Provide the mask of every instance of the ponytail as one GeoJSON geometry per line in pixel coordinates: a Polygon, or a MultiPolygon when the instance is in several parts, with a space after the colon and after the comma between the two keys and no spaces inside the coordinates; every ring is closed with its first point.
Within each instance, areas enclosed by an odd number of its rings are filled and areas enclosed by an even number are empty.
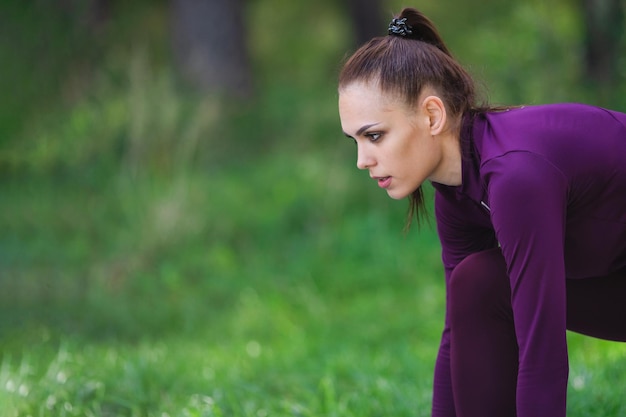
{"type": "MultiPolygon", "coordinates": [[[[427,86],[434,88],[440,96],[451,119],[458,123],[454,128],[460,129],[461,120],[464,114],[472,112],[476,107],[475,85],[473,79],[451,54],[432,21],[414,8],[406,8],[389,24],[389,36],[374,38],[362,46],[346,61],[339,75],[339,91],[355,82],[369,82],[377,84],[382,92],[400,98],[409,106],[416,105],[423,88],[427,86]]],[[[421,186],[408,197],[410,202],[407,223],[407,228],[415,216],[420,221],[425,206],[421,186]]]]}
{"type": "Polygon", "coordinates": [[[450,57],[452,56],[435,26],[431,20],[427,18],[424,14],[413,8],[405,8],[398,17],[394,18],[391,23],[389,29],[389,34],[408,38],[424,42],[434,46],[450,57]],[[393,31],[392,26],[398,22],[401,22],[412,32],[405,35],[393,31]]]}

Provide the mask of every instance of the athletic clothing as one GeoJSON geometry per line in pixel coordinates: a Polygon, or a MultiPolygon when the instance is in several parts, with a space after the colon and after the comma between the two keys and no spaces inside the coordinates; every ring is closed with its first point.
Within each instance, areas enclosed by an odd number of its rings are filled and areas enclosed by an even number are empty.
{"type": "MultiPolygon", "coordinates": [[[[517,345],[516,396],[517,417],[564,417],[568,370],[566,338],[567,318],[567,280],[589,280],[618,275],[626,279],[626,114],[579,104],[556,104],[516,108],[499,112],[488,112],[465,118],[461,134],[463,157],[463,177],[461,186],[451,187],[435,183],[435,210],[448,291],[446,321],[436,367],[433,417],[479,416],[454,409],[454,403],[460,404],[466,384],[475,384],[472,380],[458,380],[455,375],[463,374],[455,366],[466,366],[451,360],[451,339],[460,345],[466,338],[456,339],[451,321],[452,304],[450,284],[454,269],[471,254],[497,249],[508,281],[510,310],[509,331],[517,345]]],[[[623,340],[626,335],[626,315],[618,320],[614,334],[601,333],[602,337],[623,340]]],[[[476,334],[490,330],[477,327],[472,330],[476,334]]],[[[474,279],[467,272],[464,279],[474,279]]],[[[464,346],[452,346],[453,351],[464,346]]]]}
{"type": "MultiPolygon", "coordinates": [[[[556,397],[552,391],[535,393],[529,392],[531,401],[521,402],[516,412],[516,393],[518,373],[518,347],[514,327],[510,288],[505,260],[499,248],[470,254],[456,267],[451,275],[449,290],[450,303],[449,307],[450,339],[449,363],[440,359],[437,365],[438,384],[433,405],[433,416],[482,417],[510,417],[518,415],[561,415],[566,400],[563,392],[561,397],[556,397]],[[552,398],[551,402],[537,400],[544,394],[552,398]],[[446,378],[452,385],[442,384],[446,378]],[[449,377],[452,368],[453,379],[449,377]]],[[[596,277],[592,279],[566,279],[567,315],[567,328],[589,335],[604,338],[626,340],[625,317],[626,271],[603,277],[596,277]]]]}

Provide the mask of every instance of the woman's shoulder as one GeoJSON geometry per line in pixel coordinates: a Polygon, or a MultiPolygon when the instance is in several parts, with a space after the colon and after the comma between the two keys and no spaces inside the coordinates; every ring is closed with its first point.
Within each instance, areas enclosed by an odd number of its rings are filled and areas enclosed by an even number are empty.
{"type": "Polygon", "coordinates": [[[560,121],[576,121],[577,124],[588,123],[597,123],[604,119],[617,119],[623,122],[626,118],[626,114],[618,111],[588,104],[571,102],[572,103],[560,103],[498,107],[494,107],[481,112],[481,118],[485,121],[493,123],[526,123],[529,119],[536,123],[530,126],[537,126],[536,122],[553,123],[560,121]]]}
{"type": "Polygon", "coordinates": [[[599,152],[607,151],[615,147],[615,141],[623,140],[626,129],[626,114],[590,105],[575,103],[560,103],[517,107],[502,111],[486,111],[476,118],[473,128],[473,141],[480,156],[481,165],[492,159],[497,158],[512,152],[529,152],[544,156],[549,160],[558,159],[565,150],[571,158],[572,153],[599,152]]]}

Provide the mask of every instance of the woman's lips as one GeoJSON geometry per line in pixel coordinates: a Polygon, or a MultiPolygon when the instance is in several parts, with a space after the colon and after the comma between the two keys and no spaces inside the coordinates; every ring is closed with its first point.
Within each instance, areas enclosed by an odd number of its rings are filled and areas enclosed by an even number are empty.
{"type": "Polygon", "coordinates": [[[379,177],[381,178],[377,178],[379,188],[387,188],[390,186],[392,177],[379,177]]]}

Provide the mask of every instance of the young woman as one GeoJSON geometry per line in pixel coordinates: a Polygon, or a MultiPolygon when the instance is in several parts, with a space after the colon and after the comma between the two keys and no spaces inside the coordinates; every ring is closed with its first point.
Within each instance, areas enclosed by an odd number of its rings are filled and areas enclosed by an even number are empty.
{"type": "Polygon", "coordinates": [[[446,278],[447,300],[446,319],[434,376],[433,417],[565,417],[568,368],[566,329],[605,339],[626,341],[626,114],[578,104],[560,104],[499,109],[479,108],[475,102],[475,86],[469,74],[453,58],[431,22],[415,9],[405,9],[389,26],[389,36],[372,39],[347,60],[339,77],[339,112],[344,133],[357,143],[357,167],[369,171],[370,177],[394,199],[410,197],[412,214],[422,209],[421,183],[429,180],[435,188],[435,212],[446,278]]]}

